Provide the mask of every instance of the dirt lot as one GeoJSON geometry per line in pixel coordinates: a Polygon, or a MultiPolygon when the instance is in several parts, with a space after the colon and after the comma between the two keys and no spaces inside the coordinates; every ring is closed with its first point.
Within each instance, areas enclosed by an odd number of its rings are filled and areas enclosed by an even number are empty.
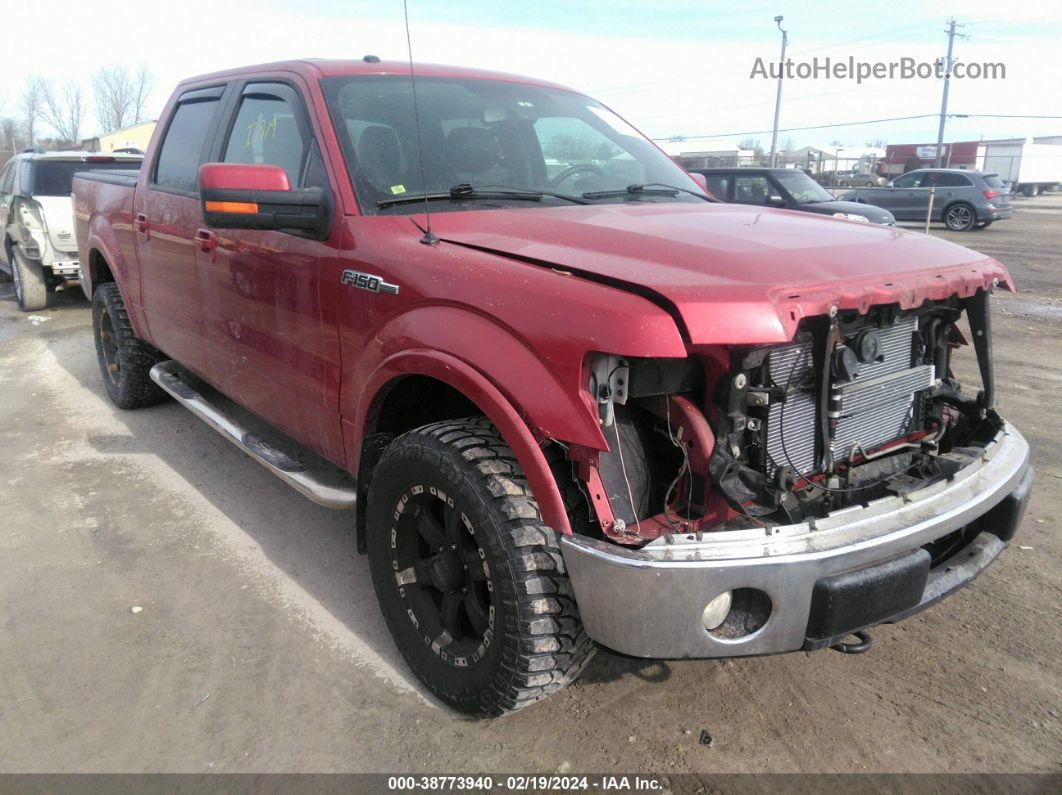
{"type": "Polygon", "coordinates": [[[106,402],[96,369],[87,304],[73,292],[56,298],[51,309],[28,317],[15,310],[9,284],[0,290],[0,771],[587,771],[713,772],[762,771],[1062,771],[1062,541],[1056,524],[1062,499],[1062,195],[1019,201],[1014,219],[980,232],[943,235],[997,257],[1009,266],[1023,292],[997,301],[995,349],[1000,404],[1031,441],[1038,478],[1031,506],[1016,543],[973,586],[907,623],[876,629],[874,651],[856,658],[827,651],[756,659],[667,663],[636,661],[601,651],[579,684],[550,700],[504,720],[480,724],[459,719],[420,696],[392,647],[371,594],[366,561],[355,554],[349,517],[313,506],[173,404],[125,414],[106,402]],[[714,737],[714,748],[697,743],[702,728],[714,737]]]}

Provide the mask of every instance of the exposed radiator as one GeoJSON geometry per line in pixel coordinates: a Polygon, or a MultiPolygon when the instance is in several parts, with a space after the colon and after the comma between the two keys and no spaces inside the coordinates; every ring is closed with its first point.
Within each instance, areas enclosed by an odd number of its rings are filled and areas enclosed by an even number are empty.
{"type": "MultiPolygon", "coordinates": [[[[856,447],[868,450],[906,434],[910,428],[917,393],[933,386],[935,375],[933,365],[913,366],[912,339],[918,328],[917,318],[910,316],[883,330],[880,336],[880,360],[862,365],[857,376],[852,381],[832,385],[834,404],[840,411],[834,442],[834,460],[845,460],[856,447]]],[[[771,475],[780,467],[789,465],[802,474],[820,470],[816,452],[818,433],[818,375],[814,370],[812,341],[773,348],[767,357],[771,384],[787,392],[786,401],[773,401],[768,410],[766,434],[767,474],[771,475]]]]}

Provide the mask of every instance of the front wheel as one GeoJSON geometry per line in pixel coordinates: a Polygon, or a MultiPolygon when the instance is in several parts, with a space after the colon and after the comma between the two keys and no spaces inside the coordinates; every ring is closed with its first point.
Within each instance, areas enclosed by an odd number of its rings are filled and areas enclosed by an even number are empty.
{"type": "Polygon", "coordinates": [[[11,264],[16,302],[21,310],[26,312],[42,310],[47,306],[47,282],[42,265],[37,261],[31,260],[24,255],[20,248],[16,246],[11,249],[11,264]]]}
{"type": "Polygon", "coordinates": [[[576,679],[595,650],[584,630],[554,531],[544,524],[521,469],[500,434],[485,418],[473,418],[426,425],[392,441],[375,469],[369,489],[367,543],[373,586],[395,644],[418,679],[437,697],[457,711],[481,718],[497,717],[535,703],[576,679]]]}
{"type": "Polygon", "coordinates": [[[973,228],[977,221],[976,214],[973,207],[968,204],[960,202],[952,205],[945,210],[944,220],[947,227],[953,231],[968,231],[973,228]]]}

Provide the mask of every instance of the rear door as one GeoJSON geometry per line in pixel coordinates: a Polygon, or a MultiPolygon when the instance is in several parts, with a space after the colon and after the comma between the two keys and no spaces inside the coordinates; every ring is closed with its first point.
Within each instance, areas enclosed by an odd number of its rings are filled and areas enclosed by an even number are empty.
{"type": "MultiPolygon", "coordinates": [[[[203,227],[198,234],[205,243],[197,254],[215,382],[219,388],[296,439],[336,462],[343,460],[338,404],[339,376],[339,344],[334,315],[340,281],[334,267],[325,277],[325,261],[334,259],[335,246],[295,231],[214,229],[203,227]]],[[[272,164],[285,169],[292,187],[318,187],[332,195],[318,140],[301,93],[295,83],[263,79],[234,87],[235,98],[210,159],[222,162],[272,164]]]]}
{"type": "Polygon", "coordinates": [[[171,357],[210,380],[201,286],[196,272],[195,233],[203,224],[197,184],[199,166],[216,132],[224,85],[185,92],[178,99],[169,118],[169,123],[150,164],[145,164],[134,198],[133,218],[141,276],[141,298],[147,324],[153,343],[171,357]]]}
{"type": "Polygon", "coordinates": [[[973,183],[968,176],[952,172],[938,172],[931,175],[933,179],[930,186],[935,185],[935,190],[933,206],[933,215],[936,220],[941,220],[946,207],[957,199],[972,201],[971,189],[973,188],[973,183]]]}

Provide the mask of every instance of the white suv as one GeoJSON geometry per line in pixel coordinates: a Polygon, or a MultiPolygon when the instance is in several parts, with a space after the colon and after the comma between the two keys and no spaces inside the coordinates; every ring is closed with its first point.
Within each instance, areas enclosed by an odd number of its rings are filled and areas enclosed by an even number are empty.
{"type": "Polygon", "coordinates": [[[3,234],[3,244],[0,250],[0,281],[14,280],[16,301],[23,311],[34,311],[46,307],[48,289],[77,281],[80,275],[71,196],[72,177],[75,172],[101,169],[138,171],[143,155],[74,152],[25,152],[10,159],[0,173],[0,228],[3,234]]]}

